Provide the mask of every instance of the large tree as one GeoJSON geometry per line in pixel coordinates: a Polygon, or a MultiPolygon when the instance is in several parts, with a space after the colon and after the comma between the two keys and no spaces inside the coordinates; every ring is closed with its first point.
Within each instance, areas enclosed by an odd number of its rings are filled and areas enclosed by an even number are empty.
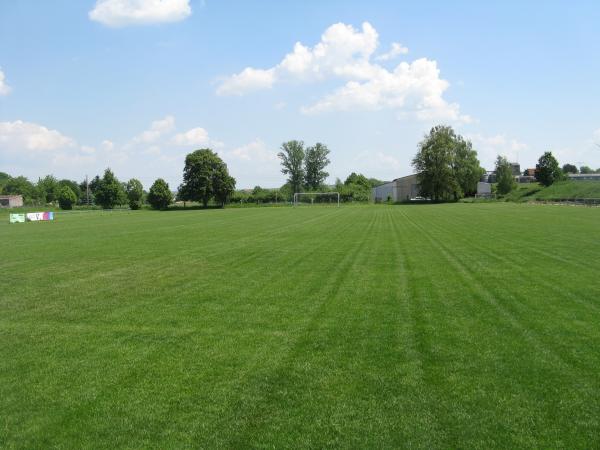
{"type": "Polygon", "coordinates": [[[30,203],[34,202],[38,200],[38,192],[36,188],[27,178],[22,176],[16,177],[10,177],[5,183],[2,189],[2,194],[9,195],[22,195],[25,203],[30,203]]]}
{"type": "Polygon", "coordinates": [[[561,169],[558,162],[551,152],[545,152],[539,159],[536,165],[536,170],[535,174],[536,180],[545,186],[550,186],[556,181],[564,180],[564,174],[561,169]]]}
{"type": "Polygon", "coordinates": [[[430,132],[418,146],[418,152],[411,163],[418,174],[419,190],[421,196],[430,198],[435,201],[450,199],[458,187],[452,169],[452,151],[454,144],[455,135],[453,130],[449,127],[441,126],[436,126],[430,130],[430,132]]]}
{"type": "Polygon", "coordinates": [[[219,156],[210,149],[207,148],[194,151],[186,156],[183,178],[183,182],[179,189],[178,195],[181,201],[197,201],[202,203],[205,208],[213,197],[217,203],[223,205],[233,192],[235,187],[235,179],[230,176],[228,172],[227,166],[219,156]]]}
{"type": "Polygon", "coordinates": [[[133,210],[139,210],[142,205],[143,194],[144,195],[142,183],[138,179],[133,178],[128,181],[126,187],[126,191],[130,208],[133,210]]]}
{"type": "Polygon", "coordinates": [[[278,157],[281,159],[282,169],[282,173],[288,175],[288,182],[293,192],[294,193],[302,191],[305,176],[305,172],[303,164],[305,157],[304,145],[303,141],[292,140],[282,144],[281,149],[282,151],[278,153],[278,157]]]}
{"type": "Polygon", "coordinates": [[[102,178],[98,180],[97,186],[94,193],[96,204],[100,205],[105,209],[111,209],[118,205],[124,204],[126,201],[126,195],[123,189],[122,185],[111,170],[107,167],[102,178]]]}
{"type": "Polygon", "coordinates": [[[147,198],[148,202],[152,208],[157,209],[165,209],[169,206],[172,201],[172,194],[166,181],[160,178],[154,182],[149,191],[147,198]]]}
{"type": "Polygon", "coordinates": [[[496,172],[497,192],[502,195],[510,193],[514,188],[516,184],[512,171],[512,167],[506,157],[502,156],[498,156],[496,162],[496,172]]]}
{"type": "Polygon", "coordinates": [[[477,192],[477,185],[485,171],[481,166],[477,156],[477,152],[473,149],[470,141],[466,140],[458,134],[455,139],[454,152],[452,166],[457,183],[460,189],[455,194],[455,198],[466,196],[474,196],[477,192]]]}
{"type": "Polygon", "coordinates": [[[324,170],[330,162],[328,155],[330,152],[326,145],[317,142],[315,145],[307,148],[305,154],[305,184],[309,190],[316,190],[321,186],[329,175],[329,173],[324,170]]]}
{"type": "Polygon", "coordinates": [[[413,160],[412,164],[418,175],[420,195],[436,201],[453,199],[457,200],[465,195],[473,195],[476,191],[477,183],[484,172],[477,158],[477,153],[472,147],[471,142],[456,134],[450,126],[441,126],[432,127],[429,133],[419,144],[417,154],[413,160]]]}
{"type": "Polygon", "coordinates": [[[47,203],[51,203],[57,200],[59,192],[60,187],[57,179],[52,175],[47,175],[47,176],[38,180],[37,187],[39,194],[43,200],[47,203]]]}
{"type": "Polygon", "coordinates": [[[562,169],[563,173],[568,174],[578,174],[579,172],[578,168],[575,165],[567,163],[562,166],[562,169]]]}

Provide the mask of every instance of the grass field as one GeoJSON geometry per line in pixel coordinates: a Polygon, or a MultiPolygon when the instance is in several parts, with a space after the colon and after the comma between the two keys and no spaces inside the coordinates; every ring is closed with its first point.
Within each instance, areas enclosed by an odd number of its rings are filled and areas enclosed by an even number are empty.
{"type": "Polygon", "coordinates": [[[596,181],[577,181],[567,180],[565,181],[557,182],[548,187],[544,187],[538,183],[528,183],[518,184],[516,188],[509,194],[501,198],[516,202],[572,199],[600,199],[600,182],[596,181]]]}
{"type": "Polygon", "coordinates": [[[56,222],[9,225],[3,216],[0,226],[2,288],[0,302],[0,448],[204,448],[285,447],[554,448],[591,448],[600,446],[600,209],[575,208],[497,203],[408,206],[266,208],[196,211],[57,214],[56,222]]]}

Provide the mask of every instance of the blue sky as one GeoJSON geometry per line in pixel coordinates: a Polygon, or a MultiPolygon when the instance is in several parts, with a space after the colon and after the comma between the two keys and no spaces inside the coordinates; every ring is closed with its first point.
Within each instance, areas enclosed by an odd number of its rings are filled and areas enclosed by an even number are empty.
{"type": "Polygon", "coordinates": [[[433,124],[449,124],[472,141],[484,166],[490,169],[498,153],[531,168],[543,151],[552,150],[561,162],[600,166],[600,101],[600,2],[481,2],[319,1],[283,2],[279,1],[97,0],[7,0],[0,2],[0,171],[25,175],[34,180],[48,173],[79,180],[99,173],[109,165],[123,181],[137,176],[147,188],[157,177],[164,177],[174,189],[180,182],[185,154],[196,148],[211,146],[225,159],[239,187],[280,186],[285,180],[275,156],[282,141],[293,139],[326,143],[331,150],[330,181],[355,171],[386,180],[411,173],[410,161],[418,143],[433,124]]]}

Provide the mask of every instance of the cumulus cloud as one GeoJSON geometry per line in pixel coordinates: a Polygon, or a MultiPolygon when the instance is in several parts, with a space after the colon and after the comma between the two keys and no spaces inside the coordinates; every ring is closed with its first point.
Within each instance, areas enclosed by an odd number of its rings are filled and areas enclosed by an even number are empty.
{"type": "Polygon", "coordinates": [[[3,71],[0,69],[0,96],[9,94],[11,90],[10,86],[6,83],[5,75],[3,71]]]}
{"type": "Polygon", "coordinates": [[[22,174],[34,177],[39,176],[46,172],[51,172],[64,175],[68,173],[71,177],[75,177],[74,172],[79,172],[97,163],[96,148],[85,145],[79,145],[76,140],[63,134],[59,131],[34,123],[17,120],[12,122],[0,122],[0,165],[11,168],[11,174],[22,174]]]}
{"type": "Polygon", "coordinates": [[[386,61],[394,59],[400,55],[408,54],[409,49],[401,45],[400,43],[394,42],[391,46],[390,50],[386,53],[379,55],[374,59],[381,61],[386,61]]]}
{"type": "Polygon", "coordinates": [[[314,114],[332,111],[376,110],[389,109],[399,112],[399,116],[410,114],[422,120],[445,120],[470,123],[470,117],[461,113],[458,103],[449,103],[443,96],[450,84],[441,78],[437,62],[425,58],[417,59],[411,63],[401,62],[391,71],[371,61],[378,60],[386,61],[406,53],[408,49],[397,43],[392,44],[390,51],[377,57],[373,56],[379,45],[377,30],[365,21],[359,31],[350,25],[339,23],[330,26],[323,34],[319,42],[312,48],[297,42],[292,50],[276,66],[266,69],[247,67],[241,72],[225,79],[216,90],[219,95],[242,95],[251,91],[270,88],[276,84],[287,80],[305,82],[316,82],[334,79],[344,80],[345,84],[311,105],[301,108],[304,114],[314,114]]]}
{"type": "Polygon", "coordinates": [[[528,152],[530,146],[514,138],[510,138],[503,134],[499,134],[488,136],[481,134],[469,134],[464,136],[471,141],[475,150],[477,150],[479,158],[483,166],[491,170],[494,167],[496,158],[499,155],[505,156],[512,161],[518,161],[521,157],[525,156],[529,157],[528,152]]]}
{"type": "Polygon", "coordinates": [[[281,173],[279,161],[276,150],[270,148],[262,139],[257,138],[246,144],[219,152],[220,156],[224,159],[228,166],[230,173],[236,178],[238,187],[248,187],[259,185],[265,187],[269,187],[279,186],[284,183],[284,177],[281,173]]]}
{"type": "Polygon", "coordinates": [[[260,139],[255,139],[254,141],[236,148],[229,152],[229,155],[240,160],[260,162],[278,161],[277,152],[268,150],[264,142],[260,139]]]}
{"type": "Polygon", "coordinates": [[[223,146],[222,142],[214,140],[210,138],[208,132],[204,128],[200,127],[196,127],[189,130],[185,132],[176,134],[171,140],[174,144],[182,146],[209,146],[218,148],[223,146]]]}
{"type": "Polygon", "coordinates": [[[8,152],[19,152],[23,151],[34,152],[42,152],[75,146],[75,141],[56,130],[49,129],[41,125],[33,123],[18,120],[11,122],[0,122],[0,148],[8,152]]]}
{"type": "Polygon", "coordinates": [[[160,137],[169,132],[173,130],[175,126],[175,120],[173,116],[167,116],[164,118],[159,120],[153,121],[149,129],[144,131],[132,140],[136,143],[151,143],[157,141],[160,137]]]}
{"type": "Polygon", "coordinates": [[[188,0],[97,0],[95,6],[89,13],[89,18],[94,21],[98,22],[111,27],[120,27],[130,25],[139,25],[159,23],[177,22],[185,19],[192,14],[191,8],[188,0]]]}
{"type": "Polygon", "coordinates": [[[173,142],[178,145],[184,145],[188,146],[203,145],[207,144],[210,140],[209,139],[208,133],[205,129],[200,127],[196,127],[187,131],[187,132],[176,134],[173,139],[173,142]]]}
{"type": "Polygon", "coordinates": [[[217,94],[222,95],[242,95],[251,91],[271,88],[275,81],[275,73],[274,69],[264,70],[247,67],[243,71],[228,78],[218,87],[217,94]]]}

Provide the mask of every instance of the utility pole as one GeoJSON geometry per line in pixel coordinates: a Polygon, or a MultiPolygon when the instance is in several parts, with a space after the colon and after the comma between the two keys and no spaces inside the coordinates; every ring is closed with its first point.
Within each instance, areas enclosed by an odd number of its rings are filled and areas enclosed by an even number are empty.
{"type": "Polygon", "coordinates": [[[88,176],[86,173],[86,201],[88,206],[90,205],[89,192],[89,187],[88,176]]]}

